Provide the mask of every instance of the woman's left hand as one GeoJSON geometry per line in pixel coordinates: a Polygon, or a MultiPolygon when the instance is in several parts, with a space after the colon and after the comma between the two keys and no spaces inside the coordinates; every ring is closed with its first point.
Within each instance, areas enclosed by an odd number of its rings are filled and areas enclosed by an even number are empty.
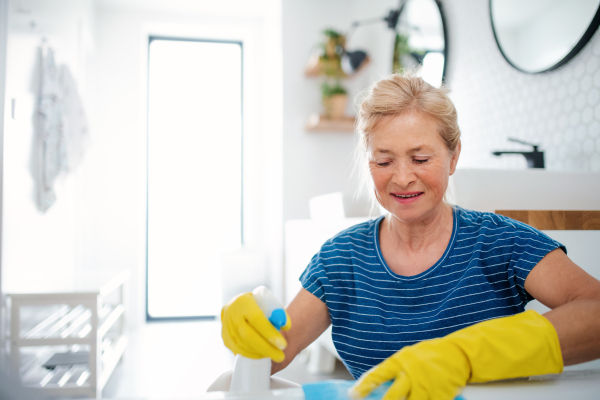
{"type": "Polygon", "coordinates": [[[452,400],[468,382],[486,382],[486,381],[562,372],[563,364],[557,332],[548,320],[533,310],[512,316],[485,321],[460,330],[442,338],[424,341],[411,346],[407,346],[363,375],[349,391],[349,396],[356,399],[364,397],[384,382],[395,380],[382,400],[393,400],[406,398],[410,400],[452,400]]]}

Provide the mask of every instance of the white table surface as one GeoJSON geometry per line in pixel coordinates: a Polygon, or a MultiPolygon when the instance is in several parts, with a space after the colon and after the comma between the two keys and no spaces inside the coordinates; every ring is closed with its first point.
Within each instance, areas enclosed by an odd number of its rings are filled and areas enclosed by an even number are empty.
{"type": "MultiPolygon", "coordinates": [[[[502,381],[467,386],[461,394],[467,400],[593,400],[600,400],[600,369],[593,370],[567,371],[557,375],[547,375],[523,379],[502,381]]],[[[224,392],[214,392],[201,395],[197,400],[257,400],[278,399],[305,400],[302,389],[280,389],[261,394],[236,394],[224,392]]]]}
{"type": "Polygon", "coordinates": [[[580,371],[567,371],[557,375],[547,375],[536,377],[532,377],[526,380],[515,380],[474,385],[468,385],[462,393],[463,397],[467,400],[547,400],[552,399],[577,400],[600,399],[600,370],[584,370],[580,371]]]}

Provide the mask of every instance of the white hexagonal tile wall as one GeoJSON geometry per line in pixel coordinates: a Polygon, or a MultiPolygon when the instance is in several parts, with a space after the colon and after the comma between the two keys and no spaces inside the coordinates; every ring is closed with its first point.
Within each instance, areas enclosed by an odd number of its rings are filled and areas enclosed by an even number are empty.
{"type": "Polygon", "coordinates": [[[596,105],[600,99],[600,89],[594,88],[593,88],[587,96],[588,104],[592,105],[596,105]]]}
{"type": "Polygon", "coordinates": [[[496,168],[525,168],[523,157],[493,157],[490,151],[505,149],[527,149],[527,147],[505,141],[507,137],[515,137],[534,143],[540,143],[546,154],[547,169],[600,171],[600,32],[596,32],[588,44],[568,63],[553,71],[533,75],[520,72],[510,66],[498,50],[490,24],[488,2],[444,1],[443,6],[448,18],[449,34],[448,76],[447,80],[453,91],[451,97],[457,108],[464,143],[459,167],[496,168]]]}
{"type": "Polygon", "coordinates": [[[593,86],[592,83],[592,79],[590,75],[586,74],[581,79],[581,86],[582,90],[586,92],[590,90],[593,86]]]}
{"type": "Polygon", "coordinates": [[[574,80],[570,82],[569,87],[569,94],[572,96],[578,93],[580,90],[579,82],[575,80],[574,80]]]}
{"type": "Polygon", "coordinates": [[[594,113],[591,107],[587,107],[583,110],[582,115],[582,121],[587,124],[588,123],[594,118],[594,113]]]}
{"type": "Polygon", "coordinates": [[[594,144],[592,140],[591,139],[587,139],[584,143],[583,149],[585,154],[589,156],[590,155],[594,154],[594,144]]]}
{"type": "Polygon", "coordinates": [[[594,76],[594,82],[595,86],[600,86],[600,71],[597,71],[594,76]]]}
{"type": "Polygon", "coordinates": [[[600,156],[599,154],[595,154],[591,157],[590,162],[590,170],[593,172],[600,172],[600,156]]]}
{"type": "Polygon", "coordinates": [[[585,105],[586,101],[586,97],[584,93],[580,93],[577,97],[575,103],[576,108],[579,110],[583,109],[583,108],[585,105]]]}
{"type": "Polygon", "coordinates": [[[586,71],[589,74],[595,73],[598,69],[598,58],[594,57],[590,57],[588,61],[587,60],[586,71]]]}
{"type": "Polygon", "coordinates": [[[588,130],[588,132],[589,136],[593,138],[599,136],[600,134],[600,122],[598,121],[593,121],[588,130]]]}
{"type": "Polygon", "coordinates": [[[563,102],[564,111],[567,113],[569,113],[573,110],[574,104],[573,100],[571,97],[567,97],[563,102]]]}

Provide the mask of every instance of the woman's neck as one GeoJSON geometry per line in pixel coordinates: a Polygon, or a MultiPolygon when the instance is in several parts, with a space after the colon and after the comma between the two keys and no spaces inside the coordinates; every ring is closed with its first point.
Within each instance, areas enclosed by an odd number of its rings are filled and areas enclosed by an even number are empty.
{"type": "Polygon", "coordinates": [[[452,231],[453,221],[453,211],[451,206],[445,203],[441,203],[439,207],[429,216],[423,220],[415,223],[411,223],[401,220],[389,213],[382,222],[382,231],[387,230],[388,241],[406,252],[411,253],[421,252],[432,246],[438,247],[442,241],[446,246],[452,231]]]}

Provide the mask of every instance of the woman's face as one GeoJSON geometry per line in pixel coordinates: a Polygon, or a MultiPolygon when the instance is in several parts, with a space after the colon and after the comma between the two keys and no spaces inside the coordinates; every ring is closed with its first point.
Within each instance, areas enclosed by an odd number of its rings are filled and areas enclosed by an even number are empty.
{"type": "Polygon", "coordinates": [[[443,199],[448,183],[449,176],[454,173],[460,150],[460,142],[454,154],[450,153],[439,133],[439,122],[416,112],[409,114],[384,118],[370,135],[369,148],[369,167],[378,201],[383,207],[400,220],[412,223],[424,222],[436,216],[443,208],[443,199]]]}

